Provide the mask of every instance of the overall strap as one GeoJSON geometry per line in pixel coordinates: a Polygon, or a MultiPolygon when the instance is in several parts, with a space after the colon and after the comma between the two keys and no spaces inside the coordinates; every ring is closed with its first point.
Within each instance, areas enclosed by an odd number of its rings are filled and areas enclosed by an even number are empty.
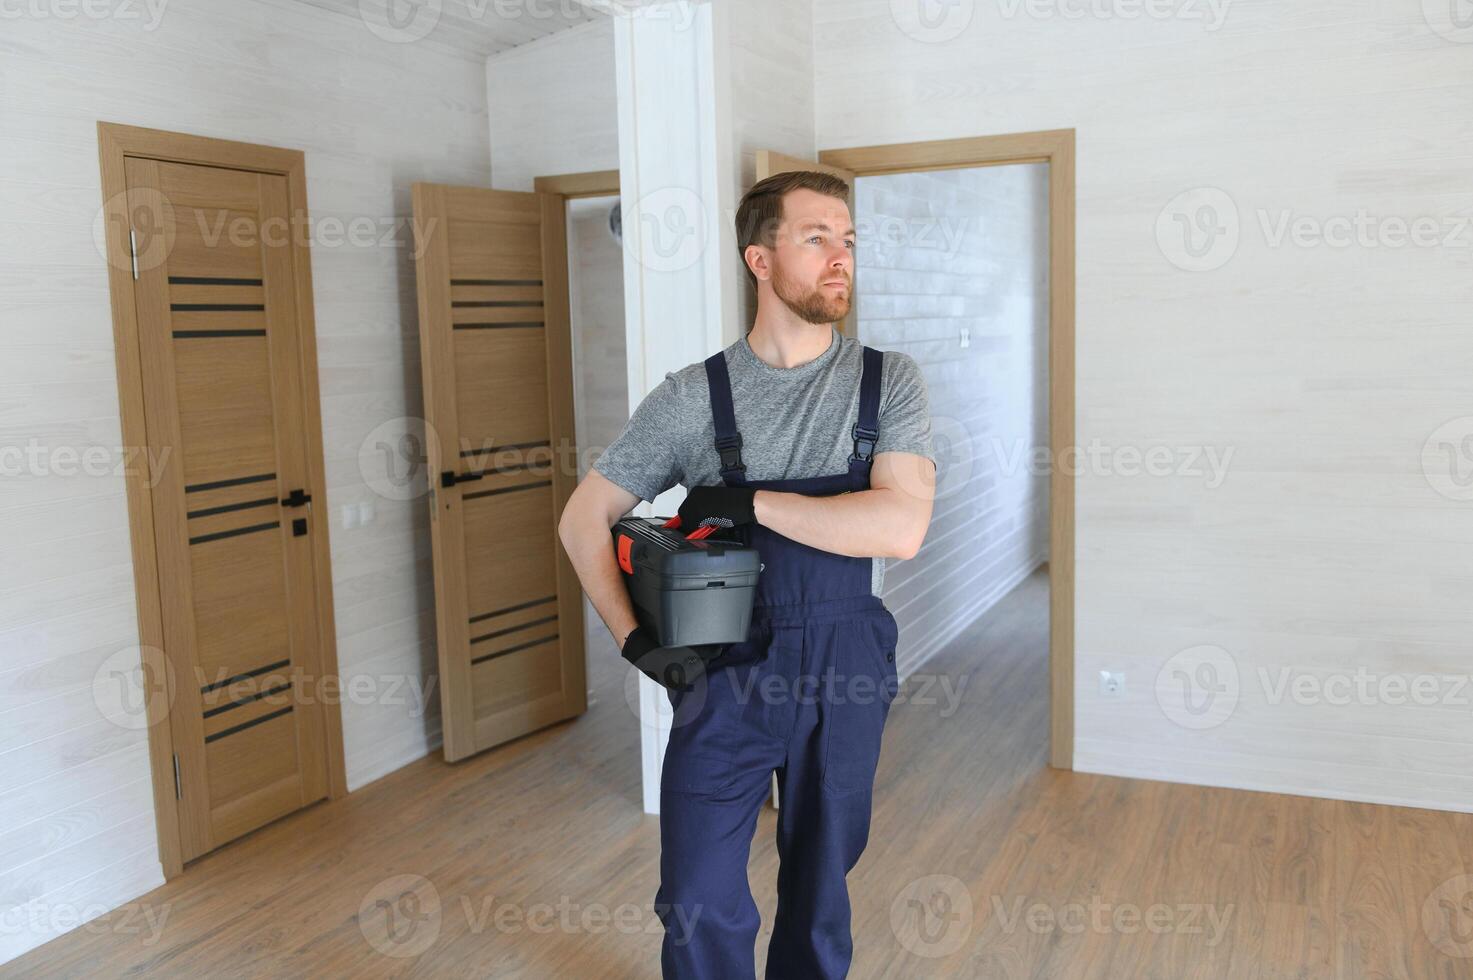
{"type": "Polygon", "coordinates": [[[872,459],[878,435],[878,419],[880,399],[880,390],[883,362],[883,352],[865,345],[862,349],[863,365],[860,390],[858,420],[853,428],[854,450],[850,457],[851,469],[856,464],[868,465],[872,459]]]}
{"type": "Polygon", "coordinates": [[[715,427],[715,446],[720,458],[720,472],[724,481],[729,484],[743,482],[746,468],[741,458],[742,438],[736,427],[729,377],[724,351],[719,351],[704,360],[710,395],[710,404],[715,427]]]}

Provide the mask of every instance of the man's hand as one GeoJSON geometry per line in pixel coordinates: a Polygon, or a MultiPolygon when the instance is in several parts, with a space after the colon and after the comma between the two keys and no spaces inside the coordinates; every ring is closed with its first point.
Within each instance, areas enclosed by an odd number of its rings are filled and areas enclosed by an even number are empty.
{"type": "Polygon", "coordinates": [[[625,639],[621,649],[622,657],[667,689],[688,690],[705,672],[705,660],[720,648],[715,646],[689,647],[661,647],[653,634],[642,626],[636,626],[625,639]]]}
{"type": "Polygon", "coordinates": [[[690,489],[686,498],[678,510],[681,531],[687,534],[706,523],[712,523],[724,528],[729,528],[756,523],[754,508],[755,489],[746,487],[698,486],[690,489]]]}

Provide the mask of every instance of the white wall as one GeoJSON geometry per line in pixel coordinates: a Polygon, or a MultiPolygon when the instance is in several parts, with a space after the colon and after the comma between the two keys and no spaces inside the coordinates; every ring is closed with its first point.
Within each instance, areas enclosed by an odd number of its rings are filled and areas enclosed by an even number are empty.
{"type": "Polygon", "coordinates": [[[1048,558],[1048,483],[1046,470],[1033,464],[1035,450],[1048,447],[1047,362],[1048,300],[1048,165],[1018,165],[858,177],[856,184],[856,287],[859,336],[865,344],[906,353],[916,360],[926,380],[939,465],[936,498],[926,540],[913,560],[886,560],[884,598],[902,628],[896,664],[902,678],[908,676],[1048,558]]]}
{"type": "Polygon", "coordinates": [[[1466,681],[1473,605],[1467,602],[1473,511],[1447,467],[1473,463],[1445,447],[1470,434],[1468,365],[1473,362],[1473,251],[1469,242],[1473,48],[1433,31],[1416,0],[1321,0],[1228,4],[1224,21],[1048,14],[1052,10],[1144,10],[1154,5],[956,4],[933,32],[885,0],[816,0],[818,146],[826,148],[1071,127],[1078,138],[1078,444],[1113,451],[1078,476],[1076,762],[1080,770],[1461,810],[1473,809],[1473,723],[1466,681]],[[1379,221],[1428,219],[1455,247],[1410,246],[1394,222],[1360,245],[1315,244],[1314,230],[1329,219],[1352,223],[1361,212],[1379,221]],[[1394,684],[1429,678],[1438,704],[1408,706],[1375,685],[1390,674],[1394,684]],[[1370,694],[1337,706],[1313,691],[1329,678],[1335,701],[1362,668],[1372,680],[1370,694]],[[1096,675],[1103,667],[1127,672],[1126,698],[1103,700],[1096,675]],[[1239,233],[1208,240],[1213,198],[1175,198],[1199,187],[1217,188],[1216,222],[1239,233]],[[1271,232],[1283,214],[1307,219],[1308,233],[1276,244],[1271,232]],[[1196,222],[1208,269],[1196,271],[1180,219],[1196,222]],[[1166,447],[1159,475],[1130,475],[1151,447],[1166,447]],[[1209,449],[1230,455],[1225,480],[1192,454],[1209,449]],[[1275,698],[1282,678],[1310,692],[1275,698]]]}
{"type": "MultiPolygon", "coordinates": [[[[489,180],[483,64],[427,44],[392,45],[376,39],[357,20],[291,2],[194,0],[168,6],[152,31],[133,19],[6,18],[0,43],[5,98],[0,101],[0,168],[8,234],[1,240],[0,443],[6,454],[0,509],[6,560],[0,572],[0,919],[12,923],[17,905],[35,900],[60,913],[101,912],[160,883],[145,734],[102,719],[91,695],[93,675],[106,658],[139,642],[122,471],[110,465],[99,475],[57,475],[70,451],[102,446],[115,462],[121,438],[105,260],[94,244],[93,223],[101,203],[95,124],[98,119],[305,149],[310,207],[320,229],[326,219],[369,221],[388,245],[312,246],[328,487],[316,491],[325,517],[361,500],[373,504],[377,518],[365,528],[331,528],[339,659],[346,689],[355,675],[400,676],[422,684],[435,669],[432,582],[424,500],[390,501],[368,489],[359,450],[375,426],[391,437],[421,412],[413,272],[408,235],[409,185],[416,180],[485,184],[489,180]],[[41,466],[17,467],[17,452],[33,440],[46,449],[41,466]]],[[[426,719],[413,704],[343,705],[349,785],[354,788],[429,751],[438,743],[438,688],[426,719]]],[[[0,931],[0,962],[51,937],[52,929],[0,931]]]]}
{"type": "Polygon", "coordinates": [[[613,18],[601,18],[586,26],[569,29],[486,59],[486,79],[493,186],[498,189],[531,191],[535,177],[618,169],[618,124],[614,69],[613,18]]]}
{"type": "Polygon", "coordinates": [[[750,330],[756,311],[755,293],[736,245],[734,224],[736,208],[743,194],[756,182],[756,155],[759,150],[774,150],[802,158],[814,158],[816,153],[813,104],[814,74],[813,0],[745,0],[739,3],[715,5],[714,59],[719,111],[722,115],[720,152],[730,157],[732,164],[718,203],[723,281],[724,346],[735,342],[750,330]]]}

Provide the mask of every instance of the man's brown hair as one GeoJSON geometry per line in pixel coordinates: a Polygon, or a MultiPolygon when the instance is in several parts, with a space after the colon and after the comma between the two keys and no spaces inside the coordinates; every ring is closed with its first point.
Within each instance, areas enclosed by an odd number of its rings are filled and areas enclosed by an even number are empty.
{"type": "Polygon", "coordinates": [[[752,243],[772,247],[776,244],[776,232],[783,216],[783,196],[792,190],[807,189],[848,202],[849,188],[848,183],[838,176],[816,171],[792,171],[775,174],[754,184],[743,197],[736,211],[736,239],[744,267],[755,288],[757,280],[745,259],[746,250],[752,243]]]}

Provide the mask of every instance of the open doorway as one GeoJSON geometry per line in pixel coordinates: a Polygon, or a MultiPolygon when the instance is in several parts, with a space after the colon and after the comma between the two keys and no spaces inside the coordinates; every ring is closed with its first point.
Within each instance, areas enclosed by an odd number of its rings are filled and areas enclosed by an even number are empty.
{"type": "Polygon", "coordinates": [[[933,603],[943,604],[936,621],[911,648],[911,671],[956,636],[969,620],[965,616],[970,601],[975,611],[987,608],[990,588],[995,595],[1038,596],[1033,604],[1046,603],[1049,762],[1054,768],[1072,768],[1074,719],[1074,459],[1067,454],[1075,446],[1074,387],[1075,134],[1071,129],[828,150],[819,154],[819,163],[854,175],[858,227],[883,232],[883,218],[910,236],[909,251],[887,255],[883,233],[867,256],[859,256],[855,294],[860,297],[860,336],[867,343],[886,346],[884,331],[912,348],[920,337],[938,336],[934,355],[910,351],[926,371],[933,392],[933,421],[951,430],[938,432],[937,450],[967,454],[973,471],[983,461],[979,480],[958,466],[956,486],[940,482],[934,522],[971,515],[999,521],[988,544],[1012,522],[1033,521],[1030,527],[1012,527],[1014,552],[997,569],[977,568],[966,525],[927,539],[947,541],[923,559],[938,565],[922,578],[921,564],[886,582],[887,600],[903,625],[908,617],[926,614],[933,603]],[[1041,537],[1047,560],[1047,589],[1020,571],[1041,537]],[[1000,191],[1032,201],[1021,214],[1008,215],[997,203],[1000,191]],[[900,312],[932,313],[927,331],[909,327],[900,312]],[[981,489],[1009,513],[992,513],[972,498],[981,489]],[[929,223],[930,249],[916,252],[918,227],[929,223]],[[947,259],[947,221],[954,241],[967,250],[947,259]],[[978,225],[968,245],[965,222],[993,218],[989,228],[978,225]],[[1041,308],[1047,343],[1040,344],[1036,331],[1041,308]],[[978,390],[989,376],[1000,386],[995,393],[978,390]],[[993,350],[969,355],[975,339],[993,350]],[[957,496],[964,506],[954,510],[942,495],[957,496]],[[1028,248],[1026,262],[1006,249],[1028,248]],[[976,337],[971,320],[990,324],[976,337]],[[1029,515],[1047,513],[1046,528],[1029,515]],[[926,192],[905,195],[906,183],[926,192]]]}
{"type": "MultiPolygon", "coordinates": [[[[585,477],[598,453],[613,442],[629,419],[623,268],[622,221],[618,193],[571,199],[567,203],[567,230],[571,334],[579,482],[585,477]]],[[[600,689],[604,674],[624,667],[615,639],[585,595],[585,647],[591,693],[600,689]]]]}
{"type": "Polygon", "coordinates": [[[1010,600],[1008,641],[1041,678],[1047,664],[1048,452],[1049,208],[1047,162],[855,176],[857,335],[864,344],[911,355],[926,376],[939,469],[927,547],[887,572],[884,595],[906,638],[898,666],[901,678],[940,671],[953,679],[991,682],[986,672],[1000,664],[979,620],[1024,583],[1029,584],[1010,600]]]}

